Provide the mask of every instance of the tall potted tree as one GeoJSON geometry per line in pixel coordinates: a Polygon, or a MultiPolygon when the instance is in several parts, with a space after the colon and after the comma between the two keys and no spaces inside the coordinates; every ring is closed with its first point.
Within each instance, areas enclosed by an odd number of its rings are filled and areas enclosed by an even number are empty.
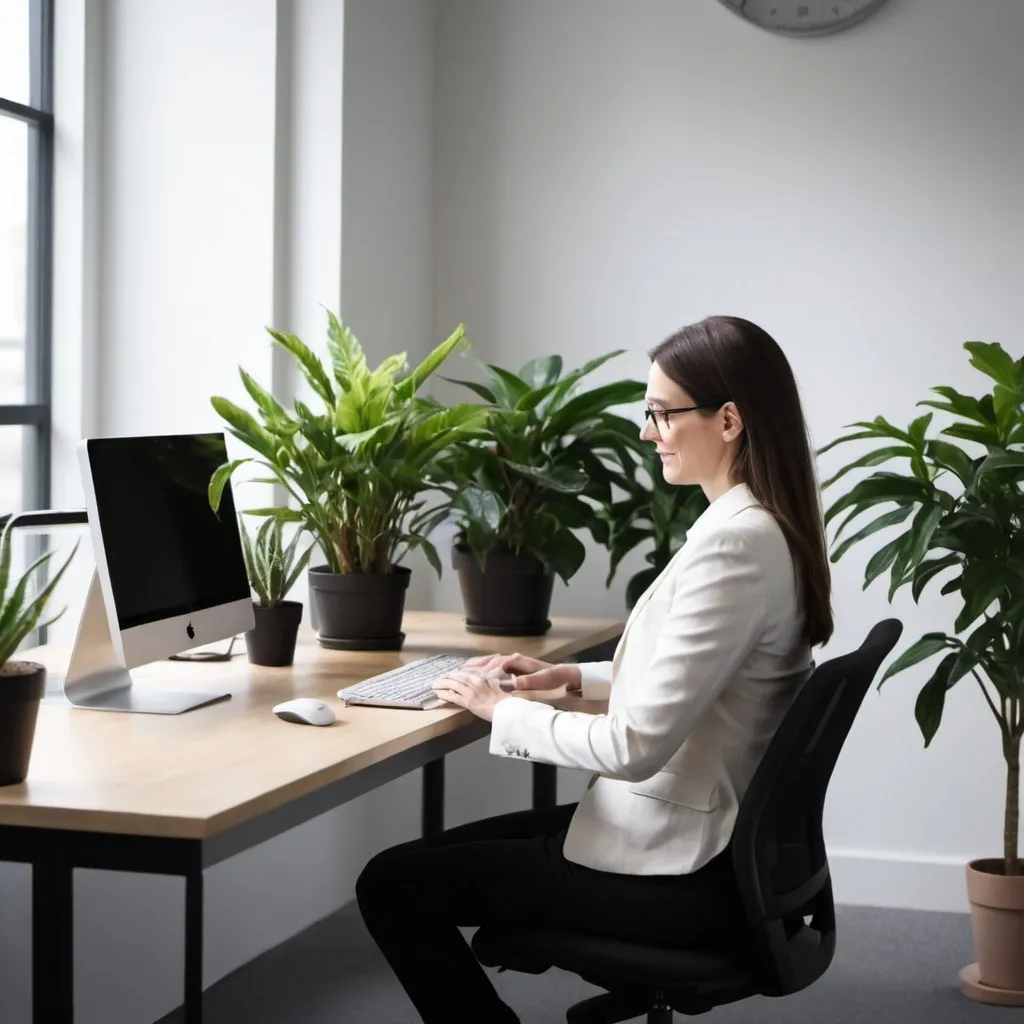
{"type": "Polygon", "coordinates": [[[46,669],[42,664],[13,658],[19,647],[32,630],[54,623],[60,616],[60,612],[45,622],[39,623],[51,596],[74,557],[77,545],[52,578],[35,593],[32,586],[33,576],[48,563],[54,552],[43,553],[17,580],[11,574],[12,552],[12,532],[8,523],[0,534],[0,786],[20,783],[26,778],[33,744],[39,705],[45,691],[46,669]]]}
{"type": "Polygon", "coordinates": [[[343,649],[400,649],[404,638],[400,629],[410,571],[401,561],[411,549],[421,548],[437,573],[442,563],[428,538],[432,528],[449,512],[446,501],[427,509],[427,494],[438,491],[438,458],[452,444],[469,435],[485,415],[475,403],[446,408],[419,393],[421,386],[452,353],[467,345],[462,325],[409,372],[405,353],[389,356],[371,371],[356,336],[330,311],[326,338],[331,371],[297,336],[268,328],[273,341],[291,355],[321,407],[317,410],[296,398],[292,413],[243,369],[239,372],[256,409],[256,417],[220,395],[210,400],[232,434],[254,451],[257,456],[231,460],[216,471],[209,484],[211,505],[217,510],[225,483],[241,466],[253,461],[287,492],[289,505],[250,510],[249,514],[302,523],[319,543],[325,562],[308,570],[322,646],[343,649]]]}
{"type": "Polygon", "coordinates": [[[471,438],[455,444],[444,459],[444,473],[457,531],[451,558],[459,576],[469,631],[497,635],[541,635],[551,627],[548,616],[555,574],[567,582],[578,571],[586,553],[577,531],[598,528],[597,509],[613,500],[613,485],[622,478],[620,467],[637,444],[639,427],[608,410],[643,398],[644,384],[626,379],[581,392],[580,381],[622,350],[596,358],[563,376],[563,359],[558,355],[532,360],[515,373],[495,365],[486,365],[487,384],[454,380],[483,398],[487,417],[471,438]]]}
{"type": "Polygon", "coordinates": [[[856,429],[821,449],[820,455],[843,443],[864,440],[881,444],[843,467],[822,486],[832,487],[851,470],[878,466],[891,460],[906,460],[910,472],[876,471],[860,480],[826,509],[826,523],[846,513],[835,534],[832,561],[881,530],[909,522],[909,526],[878,549],[866,564],[864,587],[888,571],[890,600],[900,587],[910,586],[915,602],[928,584],[943,578],[942,595],[956,595],[959,607],[952,634],[928,631],[893,662],[878,683],[925,660],[942,655],[918,694],[914,713],[927,747],[940,726],[947,690],[969,677],[983,696],[997,728],[1006,768],[1003,857],[976,860],[967,865],[967,882],[978,962],[961,970],[961,989],[980,1001],[1024,1005],[1024,874],[1018,850],[1020,749],[1024,726],[1024,501],[1024,359],[1015,360],[997,343],[967,342],[971,365],[988,378],[988,392],[975,398],[945,386],[931,388],[940,398],[918,402],[952,416],[952,423],[928,437],[934,412],[925,413],[903,430],[880,418],[850,425],[856,429]],[[856,516],[895,505],[846,538],[839,539],[856,516]]]}

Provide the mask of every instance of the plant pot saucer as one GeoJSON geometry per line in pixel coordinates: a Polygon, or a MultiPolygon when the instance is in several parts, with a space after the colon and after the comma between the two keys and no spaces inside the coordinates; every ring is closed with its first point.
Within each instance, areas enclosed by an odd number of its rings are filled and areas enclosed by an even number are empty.
{"type": "Polygon", "coordinates": [[[319,633],[317,638],[319,645],[327,649],[346,651],[388,651],[401,649],[405,638],[405,632],[400,632],[396,637],[377,639],[360,639],[332,638],[319,633]]]}
{"type": "Polygon", "coordinates": [[[546,634],[551,629],[551,623],[548,619],[540,626],[529,628],[521,626],[511,626],[507,627],[492,625],[475,624],[466,619],[466,628],[469,633],[509,637],[524,636],[538,636],[546,634]]]}
{"type": "Polygon", "coordinates": [[[978,1002],[994,1005],[1020,1007],[1024,1006],[1024,991],[999,988],[983,984],[980,979],[980,972],[978,963],[972,963],[962,968],[959,973],[960,985],[961,992],[969,998],[978,1002]]]}

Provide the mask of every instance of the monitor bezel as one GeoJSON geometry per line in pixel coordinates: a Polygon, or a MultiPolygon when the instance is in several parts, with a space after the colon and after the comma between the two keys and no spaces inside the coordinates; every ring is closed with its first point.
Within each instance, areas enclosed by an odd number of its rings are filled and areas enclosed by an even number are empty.
{"type": "Polygon", "coordinates": [[[90,446],[94,442],[137,440],[143,442],[159,438],[193,437],[202,434],[218,434],[224,439],[223,431],[204,431],[190,434],[183,433],[87,438],[79,444],[78,449],[89,528],[95,554],[96,568],[108,621],[111,639],[119,662],[128,669],[165,658],[199,646],[224,640],[254,628],[254,612],[251,594],[247,597],[121,629],[107,563],[103,526],[97,501],[90,446]],[[190,637],[187,630],[191,624],[194,635],[190,637]]]}

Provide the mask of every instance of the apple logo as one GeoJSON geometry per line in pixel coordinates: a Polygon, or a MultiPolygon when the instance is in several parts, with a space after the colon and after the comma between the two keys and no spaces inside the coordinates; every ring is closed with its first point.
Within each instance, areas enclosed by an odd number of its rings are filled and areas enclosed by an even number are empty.
{"type": "Polygon", "coordinates": [[[194,639],[195,635],[195,631],[191,622],[189,622],[186,628],[186,632],[189,639],[194,639]]]}

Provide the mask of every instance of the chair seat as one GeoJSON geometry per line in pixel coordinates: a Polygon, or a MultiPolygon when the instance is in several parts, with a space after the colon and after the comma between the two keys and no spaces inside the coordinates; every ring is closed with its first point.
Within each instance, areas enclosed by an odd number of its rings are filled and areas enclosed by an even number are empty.
{"type": "Polygon", "coordinates": [[[472,939],[473,952],[484,966],[500,967],[524,973],[542,973],[552,966],[571,972],[601,987],[652,988],[695,995],[727,990],[734,999],[758,992],[755,975],[745,956],[733,951],[714,952],[659,948],[588,935],[518,928],[497,928],[481,927],[472,939]]]}

